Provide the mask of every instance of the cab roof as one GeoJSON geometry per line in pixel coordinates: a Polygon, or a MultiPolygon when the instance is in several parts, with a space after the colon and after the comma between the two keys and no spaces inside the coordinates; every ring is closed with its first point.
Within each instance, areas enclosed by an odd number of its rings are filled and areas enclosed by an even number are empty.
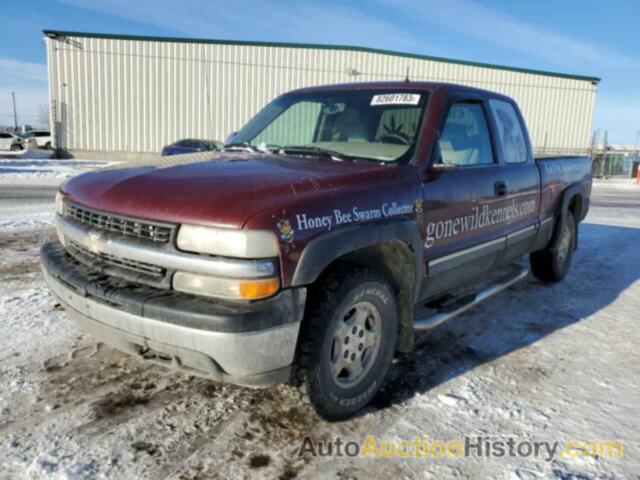
{"type": "Polygon", "coordinates": [[[405,81],[387,81],[383,82],[362,82],[335,84],[300,88],[289,92],[302,93],[306,92],[323,91],[357,90],[376,89],[429,91],[432,92],[438,91],[445,94],[450,92],[476,94],[493,97],[508,98],[500,93],[459,84],[443,82],[405,81]]]}

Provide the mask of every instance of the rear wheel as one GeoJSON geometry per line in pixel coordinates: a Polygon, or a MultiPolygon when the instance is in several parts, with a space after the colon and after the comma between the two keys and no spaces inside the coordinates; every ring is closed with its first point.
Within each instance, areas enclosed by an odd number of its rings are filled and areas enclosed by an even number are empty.
{"type": "Polygon", "coordinates": [[[21,145],[17,144],[12,144],[10,148],[11,151],[20,151],[24,148],[21,145]]]}
{"type": "Polygon", "coordinates": [[[367,404],[375,395],[384,381],[394,354],[398,324],[396,298],[391,286],[384,276],[371,269],[355,267],[330,274],[316,289],[316,295],[311,299],[300,341],[296,377],[303,392],[320,415],[327,420],[339,420],[349,417],[367,404]]]}
{"type": "Polygon", "coordinates": [[[536,278],[546,282],[557,282],[562,280],[568,272],[571,265],[575,242],[576,228],[576,224],[574,216],[568,211],[563,222],[560,226],[559,236],[542,250],[534,252],[530,255],[530,263],[532,272],[536,278]]]}
{"type": "Polygon", "coordinates": [[[51,148],[51,142],[47,142],[44,146],[45,149],[50,150],[51,148]]]}

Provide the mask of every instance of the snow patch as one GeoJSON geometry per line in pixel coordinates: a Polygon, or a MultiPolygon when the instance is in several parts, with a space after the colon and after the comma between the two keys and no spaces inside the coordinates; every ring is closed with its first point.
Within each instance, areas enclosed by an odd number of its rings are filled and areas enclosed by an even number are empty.
{"type": "Polygon", "coordinates": [[[0,156],[0,185],[50,185],[57,186],[66,179],[79,174],[112,165],[118,162],[77,159],[57,159],[49,158],[51,154],[45,155],[26,155],[20,156],[0,156]]]}

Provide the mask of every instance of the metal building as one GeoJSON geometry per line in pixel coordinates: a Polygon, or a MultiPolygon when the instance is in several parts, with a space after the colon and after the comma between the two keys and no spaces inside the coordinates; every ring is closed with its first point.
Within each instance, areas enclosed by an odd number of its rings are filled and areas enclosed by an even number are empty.
{"type": "Polygon", "coordinates": [[[298,87],[343,82],[405,79],[408,71],[410,79],[459,83],[504,93],[516,99],[524,113],[537,154],[583,153],[588,149],[593,109],[598,78],[522,69],[360,47],[146,37],[44,30],[47,52],[51,125],[54,129],[56,146],[78,157],[89,158],[132,159],[158,153],[164,145],[181,138],[198,138],[224,140],[230,132],[237,130],[270,100],[279,94],[298,87]]]}

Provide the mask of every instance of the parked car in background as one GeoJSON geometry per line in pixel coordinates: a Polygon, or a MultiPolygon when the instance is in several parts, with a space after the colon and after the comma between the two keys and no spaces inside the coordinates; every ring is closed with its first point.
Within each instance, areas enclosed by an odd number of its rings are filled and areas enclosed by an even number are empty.
{"type": "Polygon", "coordinates": [[[23,138],[32,139],[36,142],[37,147],[42,148],[50,149],[52,145],[51,140],[51,135],[50,131],[46,130],[31,130],[21,135],[23,138]]]}
{"type": "Polygon", "coordinates": [[[27,148],[32,148],[36,146],[35,140],[31,139],[24,138],[14,133],[8,132],[0,132],[0,150],[15,151],[20,151],[27,148]]]}
{"type": "Polygon", "coordinates": [[[222,142],[198,139],[182,139],[162,148],[162,156],[166,156],[173,155],[191,153],[205,151],[211,151],[220,149],[222,146],[222,142]]]}

